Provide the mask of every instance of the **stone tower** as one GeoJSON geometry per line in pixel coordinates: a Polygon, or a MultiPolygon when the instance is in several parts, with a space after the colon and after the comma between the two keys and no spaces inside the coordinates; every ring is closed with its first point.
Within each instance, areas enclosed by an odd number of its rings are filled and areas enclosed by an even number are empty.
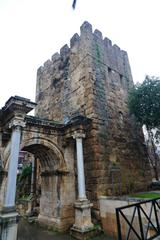
{"type": "Polygon", "coordinates": [[[70,48],[66,45],[61,48],[60,52],[53,55],[51,60],[47,60],[38,70],[37,75],[37,79],[36,100],[37,104],[36,111],[36,116],[65,123],[74,116],[81,115],[91,119],[92,122],[86,133],[86,137],[84,140],[84,155],[87,197],[94,203],[94,209],[98,208],[97,200],[100,195],[108,195],[123,194],[132,191],[144,190],[150,180],[148,176],[148,166],[143,136],[140,129],[129,116],[127,104],[128,93],[129,89],[133,86],[133,82],[127,53],[119,48],[117,45],[112,45],[111,40],[102,37],[102,33],[98,30],[92,31],[92,26],[88,22],[84,22],[80,29],[80,37],[77,33],[70,39],[70,48]]]}

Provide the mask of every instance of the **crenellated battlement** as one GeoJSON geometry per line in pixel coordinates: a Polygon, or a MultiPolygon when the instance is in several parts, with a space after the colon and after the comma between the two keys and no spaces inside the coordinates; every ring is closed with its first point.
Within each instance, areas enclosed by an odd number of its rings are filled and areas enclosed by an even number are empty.
{"type": "Polygon", "coordinates": [[[102,33],[97,29],[95,29],[93,33],[92,29],[92,25],[86,21],[85,21],[80,28],[80,36],[76,33],[71,37],[70,42],[70,47],[66,44],[60,49],[60,53],[55,53],[51,58],[51,60],[47,60],[44,64],[44,65],[39,68],[41,72],[58,61],[62,61],[67,58],[71,56],[70,55],[81,51],[81,59],[79,59],[79,62],[88,55],[89,55],[94,58],[98,58],[99,62],[106,65],[111,69],[128,78],[132,78],[129,63],[128,57],[127,53],[118,46],[116,44],[112,45],[112,41],[106,37],[104,39],[102,33]],[[95,47],[98,50],[94,51],[95,47]]]}
{"type": "MultiPolygon", "coordinates": [[[[72,92],[80,94],[85,92],[82,85],[79,86],[81,79],[86,79],[87,82],[84,83],[84,88],[87,83],[90,84],[90,78],[89,74],[92,75],[92,83],[96,84],[97,78],[103,84],[109,84],[111,87],[116,86],[128,91],[131,86],[133,86],[133,82],[130,67],[127,53],[114,43],[113,45],[111,40],[103,37],[102,33],[98,29],[92,30],[92,25],[86,21],[85,21],[80,28],[80,36],[76,33],[70,38],[70,47],[66,43],[60,50],[60,51],[52,55],[51,59],[47,60],[37,71],[37,79],[36,102],[44,101],[44,95],[50,95],[54,88],[55,94],[61,92],[62,98],[58,94],[56,100],[59,104],[60,111],[55,113],[57,118],[62,120],[64,116],[72,115],[74,112],[87,113],[84,96],[81,96],[82,108],[76,101],[80,102],[80,99],[75,101],[75,104],[71,103],[74,94],[71,95],[72,92]],[[61,104],[65,109],[61,109],[61,104]],[[66,100],[67,105],[63,104],[66,100]]],[[[49,101],[46,109],[49,109],[52,103],[49,101]]],[[[55,117],[54,110],[53,112],[53,117],[55,117]]],[[[40,114],[41,110],[38,110],[39,114],[40,114]]],[[[90,118],[93,114],[89,114],[90,118]]],[[[37,106],[37,109],[42,108],[37,106]]]]}
{"type": "Polygon", "coordinates": [[[73,48],[75,45],[79,44],[80,40],[80,37],[76,32],[70,40],[70,48],[73,48]]]}

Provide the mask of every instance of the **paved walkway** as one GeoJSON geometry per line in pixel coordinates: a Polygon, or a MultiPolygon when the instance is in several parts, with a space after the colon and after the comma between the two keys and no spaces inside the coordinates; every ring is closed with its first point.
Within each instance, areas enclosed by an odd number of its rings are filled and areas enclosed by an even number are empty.
{"type": "Polygon", "coordinates": [[[62,235],[55,232],[49,231],[44,230],[40,228],[34,224],[30,224],[26,221],[25,220],[21,220],[18,225],[18,236],[17,240],[50,240],[69,240],[71,239],[69,235],[62,235]]]}
{"type": "MultiPolygon", "coordinates": [[[[17,240],[69,240],[74,239],[68,234],[63,235],[61,234],[56,232],[43,230],[44,229],[40,228],[34,224],[30,224],[26,221],[25,220],[21,220],[19,223],[18,228],[18,236],[17,240]]],[[[91,239],[94,240],[112,240],[107,237],[103,235],[99,236],[91,239]]]]}

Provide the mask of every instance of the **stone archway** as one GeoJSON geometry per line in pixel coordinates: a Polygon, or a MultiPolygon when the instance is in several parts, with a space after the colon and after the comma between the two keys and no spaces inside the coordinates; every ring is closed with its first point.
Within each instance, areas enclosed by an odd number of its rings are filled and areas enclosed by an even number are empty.
{"type": "Polygon", "coordinates": [[[2,128],[0,149],[3,154],[4,152],[3,162],[7,166],[6,170],[8,173],[4,180],[5,180],[4,189],[6,189],[5,194],[2,200],[1,212],[0,216],[2,233],[5,236],[9,236],[9,239],[16,239],[17,225],[16,220],[17,216],[17,212],[15,212],[15,204],[16,184],[19,150],[24,150],[30,152],[38,158],[41,164],[43,181],[42,192],[40,203],[40,213],[38,218],[40,222],[62,231],[64,231],[71,227],[75,223],[72,229],[73,232],[77,231],[83,234],[85,229],[87,232],[91,227],[90,202],[86,199],[85,186],[82,139],[85,136],[84,133],[88,125],[92,121],[82,116],[77,116],[72,118],[66,123],[60,123],[49,120],[42,119],[38,117],[26,116],[27,113],[35,107],[35,103],[30,102],[30,100],[16,96],[9,99],[2,110],[0,121],[2,128]],[[75,185],[75,157],[74,152],[75,140],[76,140],[78,184],[78,199],[75,203],[76,196],[75,185]],[[74,215],[74,207],[76,208],[74,215]]]}
{"type": "Polygon", "coordinates": [[[33,137],[28,139],[27,139],[21,143],[21,150],[24,150],[29,152],[35,155],[35,157],[38,157],[42,165],[42,167],[44,171],[48,169],[49,170],[53,170],[54,167],[54,171],[56,170],[64,172],[67,172],[67,167],[64,158],[63,153],[57,145],[57,144],[53,142],[49,139],[40,137],[33,137]]]}
{"type": "Polygon", "coordinates": [[[40,208],[40,212],[38,218],[39,222],[53,227],[54,228],[60,230],[65,230],[73,224],[74,220],[74,210],[73,205],[75,200],[74,189],[75,187],[73,179],[70,175],[69,171],[67,171],[67,166],[64,157],[63,153],[55,143],[48,139],[34,137],[23,141],[20,149],[32,153],[37,159],[38,157],[41,167],[41,187],[40,208]],[[72,190],[73,193],[72,196],[69,196],[72,190]]]}

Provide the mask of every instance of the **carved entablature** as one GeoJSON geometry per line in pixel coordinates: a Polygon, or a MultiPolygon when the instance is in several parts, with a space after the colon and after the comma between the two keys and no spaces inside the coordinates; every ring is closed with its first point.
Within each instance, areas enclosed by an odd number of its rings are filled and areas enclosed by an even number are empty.
{"type": "Polygon", "coordinates": [[[86,117],[80,115],[75,117],[74,117],[69,120],[65,127],[65,137],[68,138],[72,138],[77,135],[78,137],[78,135],[84,137],[85,137],[86,130],[90,124],[91,124],[92,120],[86,117]]]}
{"type": "Polygon", "coordinates": [[[43,131],[43,133],[45,132],[49,135],[56,134],[65,136],[64,140],[63,138],[64,146],[65,144],[66,139],[72,138],[74,134],[80,134],[84,135],[86,131],[86,127],[91,123],[91,119],[85,117],[80,115],[79,115],[75,117],[71,117],[68,121],[64,123],[41,118],[32,116],[27,116],[25,117],[26,127],[28,128],[32,126],[33,128],[33,125],[36,129],[33,130],[39,132],[43,131]]]}

